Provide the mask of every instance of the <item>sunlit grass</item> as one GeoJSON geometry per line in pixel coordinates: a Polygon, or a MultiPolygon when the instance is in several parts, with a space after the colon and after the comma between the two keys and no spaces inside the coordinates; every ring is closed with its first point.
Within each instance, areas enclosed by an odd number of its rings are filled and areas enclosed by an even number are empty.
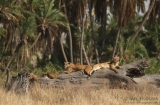
{"type": "Polygon", "coordinates": [[[96,88],[90,88],[87,86],[78,87],[74,88],[69,85],[62,89],[58,88],[55,88],[51,86],[40,86],[38,84],[28,90],[30,91],[25,95],[17,95],[13,93],[6,93],[3,88],[0,88],[0,105],[118,105],[127,104],[125,105],[133,104],[133,102],[139,102],[141,105],[141,102],[158,102],[160,95],[158,90],[150,86],[146,86],[138,88],[133,88],[128,90],[120,89],[110,89],[106,87],[96,88]]]}

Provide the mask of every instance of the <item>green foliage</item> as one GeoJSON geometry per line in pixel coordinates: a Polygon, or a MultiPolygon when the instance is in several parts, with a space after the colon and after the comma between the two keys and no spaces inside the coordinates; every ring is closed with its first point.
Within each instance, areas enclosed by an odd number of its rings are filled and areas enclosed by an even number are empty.
{"type": "Polygon", "coordinates": [[[7,30],[5,30],[5,29],[0,27],[0,40],[5,37],[6,33],[7,35],[7,30]]]}
{"type": "Polygon", "coordinates": [[[160,66],[159,68],[160,63],[160,59],[158,58],[150,58],[152,59],[148,59],[151,61],[150,66],[149,68],[145,69],[145,73],[150,74],[160,74],[160,66]]]}
{"type": "Polygon", "coordinates": [[[131,37],[128,37],[128,38],[124,36],[121,36],[119,42],[119,49],[122,59],[123,57],[123,62],[126,63],[139,59],[146,58],[150,57],[149,56],[146,46],[145,47],[141,40],[141,38],[138,38],[134,43],[130,43],[130,41],[131,37]]]}
{"type": "Polygon", "coordinates": [[[29,37],[32,39],[36,36],[34,36],[36,33],[36,23],[35,16],[33,15],[25,19],[23,19],[21,20],[21,24],[20,31],[21,29],[21,34],[29,37]]]}
{"type": "MultiPolygon", "coordinates": [[[[28,36],[27,43],[28,50],[31,45],[36,42],[33,48],[29,52],[30,56],[34,54],[39,51],[43,51],[43,53],[47,53],[49,56],[52,54],[51,59],[44,60],[38,59],[37,67],[36,69],[29,64],[29,58],[26,64],[24,60],[21,61],[27,71],[36,73],[36,74],[40,75],[44,72],[48,71],[57,73],[57,74],[64,70],[63,65],[63,61],[56,57],[53,53],[54,52],[60,53],[53,48],[59,47],[59,39],[58,33],[63,32],[67,33],[66,29],[68,26],[65,21],[66,21],[66,16],[71,23],[72,19],[77,20],[76,22],[72,22],[70,25],[72,32],[72,38],[75,39],[73,44],[74,48],[79,46],[81,35],[81,24],[78,28],[76,24],[82,20],[81,17],[73,16],[71,15],[75,13],[70,13],[71,9],[77,9],[73,8],[67,7],[66,2],[60,3],[62,1],[50,0],[0,0],[0,23],[5,27],[0,27],[0,57],[9,59],[14,51],[15,47],[21,40],[24,36],[28,36]],[[67,13],[68,17],[62,13],[63,9],[62,4],[66,5],[67,13]],[[35,35],[41,33],[42,33],[39,39],[35,35]],[[38,42],[35,41],[36,37],[38,42]],[[4,52],[5,48],[7,50],[4,52]]],[[[151,66],[145,73],[160,73],[159,65],[160,41],[160,26],[158,22],[153,25],[145,24],[146,31],[141,31],[135,41],[131,45],[130,40],[136,31],[134,26],[138,26],[141,22],[144,17],[137,15],[136,20],[131,20],[127,21],[128,25],[122,29],[118,45],[118,49],[122,58],[122,64],[128,63],[142,58],[148,58],[152,59],[151,66]]],[[[92,34],[92,29],[91,29],[89,17],[87,16],[85,24],[84,33],[84,46],[88,57],[94,61],[95,59],[94,43],[96,43],[98,48],[98,51],[101,62],[107,61],[111,59],[112,54],[118,29],[118,20],[117,19],[122,17],[117,17],[118,15],[121,16],[117,11],[120,5],[111,1],[106,4],[110,7],[110,18],[107,14],[107,20],[106,33],[101,32],[102,23],[98,23],[95,18],[95,13],[93,19],[93,28],[94,34],[97,40],[94,42],[92,34]]],[[[16,64],[18,60],[22,57],[22,49],[25,49],[23,43],[18,53],[15,58],[11,67],[16,64]]],[[[67,44],[63,45],[65,46],[65,52],[68,57],[70,50],[67,44]]],[[[2,59],[4,64],[6,64],[9,62],[2,59]]],[[[72,0],[67,3],[75,3],[72,0]]],[[[19,70],[12,70],[16,73],[19,70]]],[[[77,51],[73,51],[77,54],[76,56],[78,57],[77,51]]],[[[82,13],[83,15],[83,11],[79,11],[82,13]]],[[[143,3],[143,1],[140,2],[143,3]]]]}
{"type": "Polygon", "coordinates": [[[66,22],[61,21],[65,19],[65,15],[63,13],[56,9],[54,9],[54,0],[44,0],[40,2],[40,6],[36,9],[37,14],[36,16],[38,20],[39,20],[41,24],[47,25],[48,29],[50,24],[50,26],[54,26],[58,27],[56,25],[68,26],[64,23],[66,22]]]}
{"type": "Polygon", "coordinates": [[[43,69],[44,72],[48,71],[52,72],[57,73],[61,72],[63,70],[62,67],[61,67],[57,64],[52,64],[50,61],[43,69]]]}
{"type": "Polygon", "coordinates": [[[33,72],[33,71],[38,75],[42,75],[42,73],[47,72],[52,72],[57,74],[61,73],[64,69],[63,65],[56,56],[55,57],[53,53],[52,56],[50,60],[48,60],[38,59],[37,68],[34,70],[29,72],[33,72]]]}
{"type": "Polygon", "coordinates": [[[53,64],[52,62],[47,62],[46,65],[45,65],[42,67],[36,68],[35,70],[35,74],[39,75],[39,76],[43,74],[45,72],[52,72],[58,74],[63,71],[63,68],[57,64],[53,64]]]}

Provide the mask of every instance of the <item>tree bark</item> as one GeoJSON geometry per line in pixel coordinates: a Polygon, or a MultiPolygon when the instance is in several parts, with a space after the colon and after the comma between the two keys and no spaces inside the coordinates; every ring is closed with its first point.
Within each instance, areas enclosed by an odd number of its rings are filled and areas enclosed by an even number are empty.
{"type": "Polygon", "coordinates": [[[87,55],[85,49],[84,44],[82,47],[83,53],[85,57],[87,64],[88,65],[90,65],[90,63],[87,55]]]}
{"type": "Polygon", "coordinates": [[[72,40],[72,36],[69,22],[67,16],[67,12],[66,7],[64,2],[63,1],[64,7],[64,12],[66,16],[66,20],[68,25],[68,32],[70,45],[70,60],[72,61],[69,61],[73,63],[73,53],[72,40]]]}
{"type": "Polygon", "coordinates": [[[144,16],[144,17],[141,23],[138,28],[138,29],[131,39],[130,42],[133,43],[133,42],[141,30],[141,28],[144,24],[149,16],[155,4],[155,1],[157,0],[152,0],[151,4],[148,10],[144,16]]]}
{"type": "Polygon", "coordinates": [[[107,1],[105,1],[105,4],[104,2],[102,9],[103,7],[102,11],[103,13],[101,19],[101,27],[103,39],[102,42],[102,51],[104,51],[106,40],[106,28],[107,14],[107,6],[105,5],[107,1]]]}
{"type": "Polygon", "coordinates": [[[13,77],[12,78],[10,85],[10,87],[8,87],[7,92],[9,92],[19,94],[26,94],[28,92],[29,82],[29,75],[26,71],[23,71],[19,72],[17,76],[13,77]]]}
{"type": "Polygon", "coordinates": [[[10,81],[10,70],[8,68],[6,72],[7,76],[6,83],[5,82],[5,87],[6,89],[9,85],[10,81]]]}
{"type": "Polygon", "coordinates": [[[81,35],[80,48],[80,64],[83,64],[83,42],[84,30],[84,18],[82,18],[82,24],[81,35]]]}
{"type": "Polygon", "coordinates": [[[97,43],[94,32],[93,23],[92,12],[92,8],[91,7],[92,3],[91,0],[89,0],[89,9],[90,21],[92,32],[92,38],[94,42],[94,51],[95,49],[96,59],[97,63],[99,63],[99,56],[97,48],[97,43]]]}
{"type": "Polygon", "coordinates": [[[34,42],[29,49],[30,50],[35,46],[37,42],[41,35],[41,34],[40,32],[34,42]]]}
{"type": "Polygon", "coordinates": [[[84,54],[87,64],[90,65],[89,60],[86,53],[83,41],[84,34],[85,20],[87,19],[83,18],[82,21],[83,19],[82,23],[82,27],[81,38],[81,42],[80,46],[81,44],[80,49],[80,63],[83,64],[83,54],[84,54]]]}
{"type": "Polygon", "coordinates": [[[59,39],[60,43],[63,56],[64,56],[65,62],[68,62],[64,49],[63,44],[60,38],[59,39]]]}
{"type": "Polygon", "coordinates": [[[112,57],[114,57],[117,49],[118,42],[121,31],[121,27],[119,27],[118,32],[116,38],[115,46],[114,47],[112,57]]]}

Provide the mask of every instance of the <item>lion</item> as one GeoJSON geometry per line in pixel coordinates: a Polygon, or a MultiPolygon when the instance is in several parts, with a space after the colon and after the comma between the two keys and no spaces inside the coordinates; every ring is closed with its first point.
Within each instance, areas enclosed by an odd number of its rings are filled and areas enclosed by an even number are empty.
{"type": "Polygon", "coordinates": [[[47,72],[42,75],[42,76],[46,78],[55,79],[57,78],[57,75],[53,73],[49,72],[47,72]]]}
{"type": "Polygon", "coordinates": [[[64,73],[68,74],[72,72],[81,71],[79,70],[84,70],[85,73],[89,76],[91,76],[92,71],[93,67],[89,65],[86,65],[74,64],[70,62],[64,62],[64,66],[66,70],[65,69],[64,73]]]}
{"type": "Polygon", "coordinates": [[[38,81],[38,76],[32,73],[29,73],[30,80],[31,82],[38,81]]]}
{"type": "Polygon", "coordinates": [[[116,68],[119,68],[119,63],[120,57],[116,55],[117,56],[114,56],[112,60],[109,62],[102,63],[96,64],[93,66],[93,68],[92,72],[102,68],[108,68],[116,72],[117,73],[120,71],[116,68]]]}

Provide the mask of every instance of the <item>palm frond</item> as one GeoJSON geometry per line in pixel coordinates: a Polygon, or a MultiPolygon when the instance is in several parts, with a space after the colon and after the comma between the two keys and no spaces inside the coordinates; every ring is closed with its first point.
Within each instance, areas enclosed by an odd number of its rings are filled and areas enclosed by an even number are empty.
{"type": "Polygon", "coordinates": [[[21,26],[20,29],[24,36],[25,35],[26,35],[33,38],[36,32],[36,21],[34,16],[30,16],[32,17],[28,17],[27,19],[23,19],[21,22],[21,26]]]}

